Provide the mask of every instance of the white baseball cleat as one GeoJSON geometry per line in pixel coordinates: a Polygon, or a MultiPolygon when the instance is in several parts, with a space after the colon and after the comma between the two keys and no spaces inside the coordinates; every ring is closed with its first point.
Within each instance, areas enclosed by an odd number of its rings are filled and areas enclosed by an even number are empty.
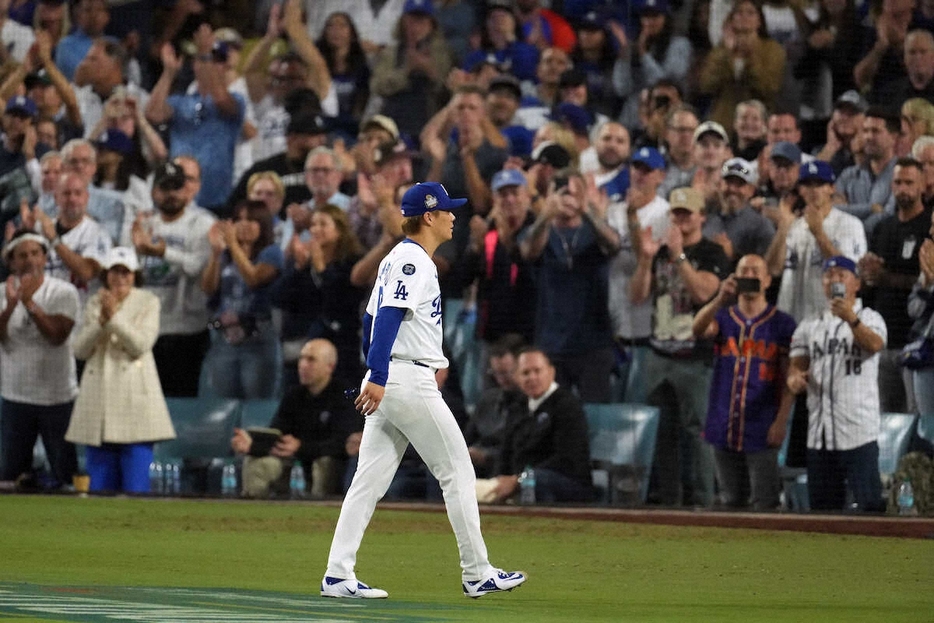
{"type": "Polygon", "coordinates": [[[526,581],[527,577],[523,572],[505,572],[499,569],[495,569],[485,577],[476,581],[465,581],[463,584],[463,589],[465,596],[472,598],[479,598],[486,594],[512,590],[526,581]]]}
{"type": "Polygon", "coordinates": [[[372,588],[365,584],[355,579],[343,579],[327,576],[325,576],[322,581],[320,594],[324,597],[339,598],[380,599],[384,599],[388,597],[388,592],[377,588],[372,588]]]}

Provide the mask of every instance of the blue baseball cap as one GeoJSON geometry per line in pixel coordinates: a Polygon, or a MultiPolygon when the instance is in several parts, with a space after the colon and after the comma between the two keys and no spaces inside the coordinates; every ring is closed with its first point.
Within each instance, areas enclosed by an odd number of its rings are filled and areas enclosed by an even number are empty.
{"type": "Polygon", "coordinates": [[[631,163],[639,163],[644,165],[653,170],[666,170],[666,163],[663,157],[658,150],[652,147],[642,147],[631,156],[631,163]]]}
{"type": "Polygon", "coordinates": [[[451,211],[466,204],[467,198],[455,199],[451,198],[442,184],[435,182],[424,182],[416,184],[406,191],[402,198],[401,205],[403,217],[419,216],[428,212],[437,211],[451,211]]]}
{"type": "Polygon", "coordinates": [[[578,134],[587,134],[592,122],[591,114],[584,108],[568,102],[563,102],[556,107],[551,115],[551,119],[560,123],[568,125],[572,131],[578,134]]]}
{"type": "Polygon", "coordinates": [[[16,96],[8,101],[5,109],[5,113],[19,113],[31,117],[37,116],[38,112],[37,106],[31,98],[23,96],[16,96]]]}
{"type": "Polygon", "coordinates": [[[801,164],[801,151],[798,146],[790,142],[785,141],[781,141],[774,144],[771,151],[770,156],[771,159],[782,158],[792,162],[801,164]]]}
{"type": "Polygon", "coordinates": [[[808,163],[802,164],[799,171],[799,183],[804,183],[814,180],[818,180],[827,184],[832,184],[835,180],[835,176],[829,163],[819,160],[815,160],[808,163]]]}
{"type": "Polygon", "coordinates": [[[406,0],[403,9],[402,14],[418,13],[430,16],[434,16],[434,8],[431,0],[406,0]]]}
{"type": "Polygon", "coordinates": [[[524,175],[518,169],[505,169],[496,173],[492,178],[491,187],[494,192],[508,186],[527,186],[527,181],[524,175]]]}
{"type": "Polygon", "coordinates": [[[578,28],[586,30],[605,30],[608,18],[599,11],[593,10],[589,11],[580,18],[578,22],[578,28]]]}
{"type": "Polygon", "coordinates": [[[839,267],[848,270],[855,275],[858,276],[858,271],[857,264],[850,258],[843,256],[834,256],[824,261],[822,269],[825,272],[832,268],[839,267]]]}
{"type": "Polygon", "coordinates": [[[96,143],[99,149],[105,149],[125,155],[132,153],[134,147],[132,139],[125,133],[117,129],[109,129],[100,135],[96,143]]]}

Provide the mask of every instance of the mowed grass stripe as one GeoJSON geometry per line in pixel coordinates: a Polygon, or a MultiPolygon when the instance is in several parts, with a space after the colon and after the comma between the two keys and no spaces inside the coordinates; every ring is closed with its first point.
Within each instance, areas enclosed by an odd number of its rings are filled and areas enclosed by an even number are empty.
{"type": "MultiPolygon", "coordinates": [[[[544,518],[484,516],[483,525],[493,564],[529,572],[530,581],[512,593],[469,601],[461,595],[456,546],[445,515],[378,509],[357,560],[360,579],[390,591],[390,601],[365,603],[367,615],[410,612],[414,618],[459,621],[744,621],[934,621],[934,541],[709,528],[692,528],[544,518]]],[[[296,593],[315,600],[338,510],[332,506],[196,501],[4,496],[0,498],[0,580],[59,585],[222,587],[296,593]]]]}

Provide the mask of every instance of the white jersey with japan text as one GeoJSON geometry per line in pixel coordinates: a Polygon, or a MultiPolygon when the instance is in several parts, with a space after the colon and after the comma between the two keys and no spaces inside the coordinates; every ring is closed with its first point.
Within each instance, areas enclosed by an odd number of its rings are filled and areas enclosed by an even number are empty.
{"type": "MultiPolygon", "coordinates": [[[[871,355],[856,344],[849,324],[825,310],[820,315],[807,318],[795,330],[791,344],[790,357],[808,357],[810,361],[807,400],[809,415],[807,447],[813,449],[850,450],[877,440],[881,427],[878,383],[879,353],[871,355]]],[[[887,342],[887,328],[881,315],[872,309],[864,308],[858,300],[853,307],[860,321],[887,342]]]]}
{"type": "Polygon", "coordinates": [[[441,295],[436,266],[422,246],[412,240],[406,239],[396,245],[380,264],[377,280],[365,310],[375,319],[380,308],[385,307],[404,308],[406,312],[391,351],[391,357],[395,360],[417,361],[433,368],[448,368],[448,361],[442,351],[443,332],[441,295]]]}

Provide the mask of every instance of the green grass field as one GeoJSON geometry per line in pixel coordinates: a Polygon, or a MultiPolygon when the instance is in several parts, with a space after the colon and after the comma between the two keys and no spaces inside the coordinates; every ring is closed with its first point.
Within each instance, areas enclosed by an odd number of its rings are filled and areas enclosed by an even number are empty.
{"type": "MultiPolygon", "coordinates": [[[[704,528],[692,528],[510,516],[484,516],[484,530],[493,564],[528,571],[529,582],[512,593],[469,600],[461,595],[455,541],[443,514],[378,509],[358,559],[358,577],[390,592],[390,600],[364,603],[322,599],[316,595],[338,509],[306,503],[278,503],[1,496],[0,509],[0,594],[15,594],[47,585],[77,587],[180,587],[248,590],[287,593],[280,605],[272,598],[243,611],[296,614],[303,603],[319,610],[318,620],[574,622],[599,621],[653,622],[658,621],[847,621],[934,621],[934,541],[704,528]]],[[[4,609],[0,600],[0,621],[71,621],[95,619],[40,617],[4,609]]]]}

